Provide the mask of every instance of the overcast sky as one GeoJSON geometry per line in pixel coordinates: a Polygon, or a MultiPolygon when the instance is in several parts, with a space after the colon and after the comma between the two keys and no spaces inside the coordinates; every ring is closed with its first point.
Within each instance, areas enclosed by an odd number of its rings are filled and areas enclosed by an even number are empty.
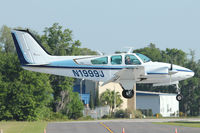
{"type": "Polygon", "coordinates": [[[42,34],[45,27],[50,27],[53,23],[57,22],[65,28],[70,28],[73,32],[73,39],[82,41],[82,47],[86,47],[91,49],[100,51],[109,54],[119,50],[128,50],[124,47],[130,46],[135,48],[142,48],[152,43],[156,44],[157,47],[163,50],[167,48],[174,48],[181,49],[189,54],[189,49],[195,50],[196,54],[196,59],[200,59],[200,0],[132,0],[59,0],[0,0],[0,26],[4,25],[4,24],[10,27],[27,27],[36,31],[40,34],[42,34]]]}

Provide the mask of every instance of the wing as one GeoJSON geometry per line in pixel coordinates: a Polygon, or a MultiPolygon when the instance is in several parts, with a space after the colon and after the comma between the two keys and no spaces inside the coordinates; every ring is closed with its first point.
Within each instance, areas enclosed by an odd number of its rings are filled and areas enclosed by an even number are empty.
{"type": "Polygon", "coordinates": [[[143,77],[147,74],[146,73],[144,69],[144,66],[138,66],[134,67],[131,67],[125,68],[121,70],[116,73],[115,74],[112,78],[102,84],[102,86],[107,84],[111,82],[116,82],[120,83],[120,84],[124,89],[128,90],[132,89],[134,84],[138,81],[142,79],[140,78],[143,77]]]}

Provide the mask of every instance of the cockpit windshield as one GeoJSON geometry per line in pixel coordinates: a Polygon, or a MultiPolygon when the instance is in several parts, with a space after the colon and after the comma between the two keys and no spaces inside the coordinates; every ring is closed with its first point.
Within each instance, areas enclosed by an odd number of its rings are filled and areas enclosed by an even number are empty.
{"type": "Polygon", "coordinates": [[[144,55],[139,53],[136,53],[136,55],[140,57],[140,58],[144,63],[147,62],[151,61],[151,59],[144,55]]]}

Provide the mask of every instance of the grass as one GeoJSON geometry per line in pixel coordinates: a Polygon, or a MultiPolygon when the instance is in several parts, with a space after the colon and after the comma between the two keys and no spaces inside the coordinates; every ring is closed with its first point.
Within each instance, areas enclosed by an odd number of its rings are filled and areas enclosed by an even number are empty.
{"type": "Polygon", "coordinates": [[[44,132],[44,128],[46,128],[47,124],[47,122],[0,122],[0,129],[3,129],[3,133],[42,133],[44,132]]]}
{"type": "Polygon", "coordinates": [[[194,122],[196,121],[192,122],[194,121],[177,121],[173,122],[155,122],[155,124],[159,124],[170,125],[178,126],[191,127],[195,127],[200,128],[200,121],[196,122],[198,121],[194,122]]]}

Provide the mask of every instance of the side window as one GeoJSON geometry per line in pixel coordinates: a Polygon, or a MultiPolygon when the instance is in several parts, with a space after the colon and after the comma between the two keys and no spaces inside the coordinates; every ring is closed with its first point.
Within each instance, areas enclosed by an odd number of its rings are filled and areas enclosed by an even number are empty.
{"type": "Polygon", "coordinates": [[[115,65],[116,64],[121,64],[122,62],[122,56],[118,55],[114,56],[111,56],[111,64],[115,65]]]}
{"type": "Polygon", "coordinates": [[[147,62],[151,61],[151,59],[144,55],[139,53],[136,53],[136,55],[140,57],[140,60],[141,58],[144,63],[147,62]]]}
{"type": "Polygon", "coordinates": [[[91,60],[92,65],[93,64],[108,64],[108,57],[100,57],[102,58],[98,58],[91,60]]]}
{"type": "Polygon", "coordinates": [[[126,55],[125,58],[125,64],[128,65],[140,65],[141,63],[137,58],[136,56],[132,55],[126,55]]]}

